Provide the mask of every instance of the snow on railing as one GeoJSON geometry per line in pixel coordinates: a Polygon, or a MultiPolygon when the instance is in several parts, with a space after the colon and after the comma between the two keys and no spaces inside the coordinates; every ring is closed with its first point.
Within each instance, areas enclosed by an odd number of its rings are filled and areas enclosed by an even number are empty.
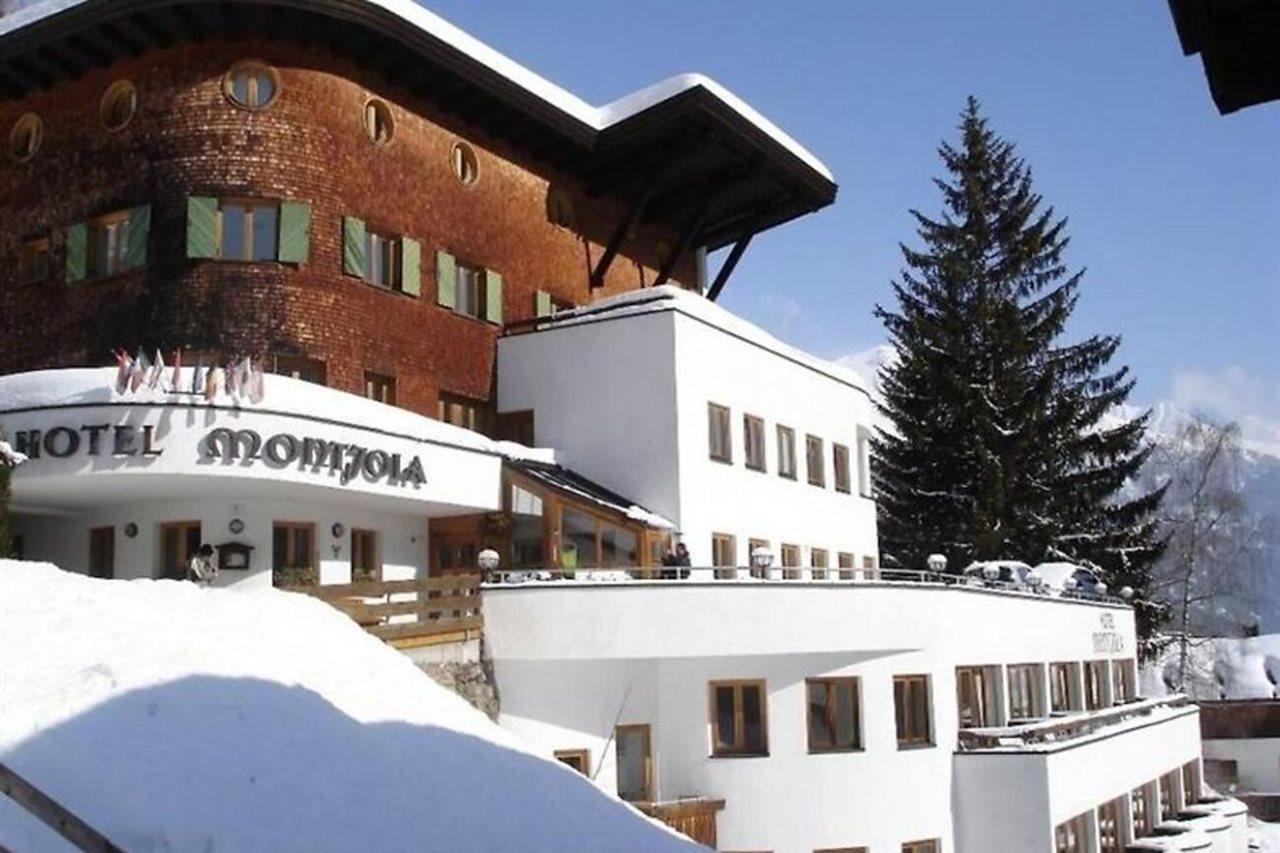
{"type": "Polygon", "coordinates": [[[1009,726],[960,729],[958,737],[960,751],[1005,750],[1076,739],[1122,723],[1140,718],[1155,716],[1164,710],[1186,707],[1192,704],[1188,696],[1177,695],[1137,700],[1109,708],[1075,713],[1071,715],[1009,726]]]}

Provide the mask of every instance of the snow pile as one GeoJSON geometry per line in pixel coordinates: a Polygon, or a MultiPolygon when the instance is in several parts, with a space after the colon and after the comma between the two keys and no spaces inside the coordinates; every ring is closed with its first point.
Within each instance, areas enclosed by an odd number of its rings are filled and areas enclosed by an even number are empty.
{"type": "Polygon", "coordinates": [[[1145,696],[1160,696],[1182,691],[1196,700],[1277,698],[1277,685],[1280,681],[1280,633],[1244,638],[1194,638],[1189,646],[1186,685],[1183,691],[1176,689],[1180,659],[1180,646],[1175,642],[1164,648],[1158,658],[1143,665],[1140,675],[1141,693],[1145,696]]]}
{"type": "MultiPolygon", "coordinates": [[[[694,850],[696,846],[597,790],[569,767],[531,754],[486,717],[329,606],[308,597],[267,590],[203,589],[176,581],[101,581],[67,573],[47,564],[0,562],[0,759],[126,850],[304,850],[581,851],[694,850]]],[[[32,852],[70,849],[55,834],[0,795],[0,847],[32,852]]]]}
{"type": "Polygon", "coordinates": [[[0,439],[0,466],[8,467],[12,468],[28,460],[26,455],[18,452],[6,441],[0,439]]]}

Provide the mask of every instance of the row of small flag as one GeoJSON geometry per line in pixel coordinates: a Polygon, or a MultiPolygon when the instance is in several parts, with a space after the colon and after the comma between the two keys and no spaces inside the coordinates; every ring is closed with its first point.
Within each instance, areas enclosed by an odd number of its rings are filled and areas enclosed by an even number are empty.
{"type": "Polygon", "coordinates": [[[206,400],[211,400],[223,393],[256,403],[265,397],[265,368],[261,359],[255,361],[249,357],[206,368],[201,357],[192,371],[185,389],[182,380],[182,350],[176,350],[172,366],[167,366],[160,351],[156,350],[154,361],[140,348],[136,356],[131,356],[121,348],[113,353],[118,365],[114,391],[119,394],[136,392],[143,387],[171,393],[186,393],[205,396],[206,400]]]}

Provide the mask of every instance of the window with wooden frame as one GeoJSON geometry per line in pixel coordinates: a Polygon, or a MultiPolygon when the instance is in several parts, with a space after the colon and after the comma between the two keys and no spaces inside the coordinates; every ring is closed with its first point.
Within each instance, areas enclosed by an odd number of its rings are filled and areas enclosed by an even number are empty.
{"type": "Polygon", "coordinates": [[[1157,783],[1157,789],[1159,801],[1159,812],[1162,822],[1174,819],[1181,807],[1178,789],[1179,783],[1179,771],[1175,769],[1160,776],[1157,783]]]}
{"type": "Polygon", "coordinates": [[[308,522],[276,521],[273,523],[272,556],[273,584],[277,586],[305,585],[319,583],[316,561],[316,551],[315,524],[308,522]]]}
{"type": "Polygon", "coordinates": [[[399,237],[366,227],[365,236],[365,281],[378,287],[395,290],[400,289],[401,245],[399,237]]]}
{"type": "Polygon", "coordinates": [[[19,257],[19,280],[24,283],[33,283],[45,281],[50,276],[50,261],[49,238],[38,238],[25,241],[21,247],[19,257]]]}
{"type": "Polygon", "coordinates": [[[806,444],[807,474],[809,484],[820,487],[825,487],[825,479],[823,441],[821,438],[811,435],[806,435],[806,444]]]}
{"type": "Polygon", "coordinates": [[[764,439],[764,421],[760,418],[749,414],[744,416],[744,446],[745,464],[747,468],[763,472],[766,468],[766,455],[764,439]]]}
{"type": "Polygon", "coordinates": [[[1148,785],[1142,785],[1130,791],[1130,820],[1134,837],[1140,837],[1149,834],[1153,828],[1154,818],[1148,785]]]}
{"type": "Polygon", "coordinates": [[[732,447],[730,417],[730,409],[714,403],[708,403],[709,455],[712,460],[727,463],[732,463],[732,447]]]}
{"type": "Polygon", "coordinates": [[[855,576],[855,558],[854,554],[847,552],[838,552],[837,557],[837,564],[840,569],[839,576],[842,580],[852,580],[855,576]]]}
{"type": "Polygon", "coordinates": [[[590,777],[590,752],[586,749],[554,750],[554,758],[583,775],[590,777]]]}
{"type": "Polygon", "coordinates": [[[829,565],[829,559],[827,550],[820,548],[810,548],[810,555],[811,575],[813,580],[821,580],[826,578],[827,574],[826,570],[829,565]]]}
{"type": "Polygon", "coordinates": [[[1135,700],[1134,675],[1136,664],[1132,659],[1118,659],[1111,662],[1113,694],[1113,704],[1121,704],[1135,700]]]}
{"type": "Polygon", "coordinates": [[[378,532],[373,530],[351,529],[351,581],[380,581],[382,577],[382,567],[378,532]]]}
{"type": "Polygon", "coordinates": [[[511,518],[509,534],[511,546],[509,565],[513,568],[543,568],[548,564],[544,552],[544,543],[547,533],[543,496],[515,483],[510,483],[507,510],[511,518]]]}
{"type": "Polygon", "coordinates": [[[710,681],[709,686],[710,715],[713,756],[766,756],[768,752],[767,736],[766,683],[762,680],[734,680],[730,681],[710,681]]]}
{"type": "Polygon", "coordinates": [[[1055,829],[1055,853],[1092,853],[1092,845],[1090,841],[1092,834],[1092,812],[1084,812],[1058,825],[1055,829]]]}
{"type": "Polygon", "coordinates": [[[619,797],[630,802],[646,802],[653,800],[653,773],[651,747],[651,730],[649,724],[626,724],[615,727],[616,785],[619,797]]]}
{"type": "Polygon", "coordinates": [[[850,455],[848,447],[844,445],[833,443],[834,486],[836,491],[846,493],[851,493],[851,480],[850,455]]]}
{"type": "Polygon", "coordinates": [[[455,177],[463,186],[470,186],[476,183],[479,177],[479,165],[474,150],[467,143],[459,141],[452,146],[450,156],[451,167],[455,177]]]}
{"type": "Polygon", "coordinates": [[[783,544],[780,548],[780,561],[783,568],[783,579],[799,579],[801,575],[799,568],[801,564],[801,550],[799,546],[794,544],[783,544]]]}
{"type": "Polygon", "coordinates": [[[478,268],[458,263],[455,268],[456,272],[456,290],[457,302],[455,308],[455,312],[475,318],[482,318],[484,314],[484,271],[478,268]]]}
{"type": "Polygon", "coordinates": [[[1051,711],[1055,713],[1064,713],[1074,710],[1079,710],[1080,705],[1076,687],[1077,669],[1078,665],[1070,662],[1056,662],[1050,664],[1051,711]]]}
{"type": "Polygon", "coordinates": [[[779,424],[776,429],[777,445],[777,464],[779,476],[793,480],[797,478],[796,467],[796,454],[795,433],[793,429],[779,424]]]}
{"type": "Polygon", "coordinates": [[[89,577],[104,579],[114,579],[115,531],[113,526],[90,528],[89,535],[89,550],[88,571],[89,577]]]}
{"type": "Polygon", "coordinates": [[[1200,802],[1201,798],[1200,773],[1198,763],[1195,759],[1181,766],[1184,802],[1189,806],[1200,802]]]}
{"type": "Polygon", "coordinates": [[[857,431],[857,475],[860,497],[873,498],[873,488],[870,465],[871,461],[871,432],[860,426],[857,431]]]}
{"type": "Polygon", "coordinates": [[[227,261],[274,261],[278,259],[280,206],[279,200],[229,199],[218,199],[218,213],[216,221],[218,254],[217,259],[227,261]]]}
{"type": "Polygon", "coordinates": [[[160,526],[160,578],[181,580],[187,578],[188,564],[202,543],[201,534],[201,523],[197,521],[164,522],[160,526]]]}
{"type": "Polygon", "coordinates": [[[149,226],[149,207],[117,211],[90,219],[87,223],[87,240],[86,273],[89,278],[107,277],[145,265],[147,230],[149,226]],[[143,223],[139,217],[145,217],[147,221],[143,223]]]}
{"type": "Polygon", "coordinates": [[[1084,700],[1086,710],[1097,710],[1103,707],[1106,701],[1105,692],[1106,684],[1105,661],[1086,661],[1084,665],[1084,700]]]}
{"type": "Polygon", "coordinates": [[[245,60],[236,63],[225,75],[223,81],[224,94],[231,102],[240,107],[252,110],[264,108],[274,101],[279,89],[278,77],[274,69],[257,60],[245,60]]]}
{"type": "Polygon", "coordinates": [[[811,753],[851,751],[861,750],[863,746],[861,736],[860,683],[857,677],[806,679],[808,710],[808,748],[811,753]]]}
{"type": "Polygon", "coordinates": [[[1034,719],[1044,716],[1040,684],[1042,664],[1019,664],[1007,666],[1007,686],[1009,697],[1010,722],[1034,719]]]}
{"type": "Polygon", "coordinates": [[[715,577],[720,578],[731,578],[737,575],[735,569],[737,562],[736,537],[730,534],[714,533],[712,537],[712,565],[716,568],[715,577]]]}
{"type": "Polygon", "coordinates": [[[1099,835],[1099,853],[1123,853],[1127,842],[1122,821],[1122,816],[1124,812],[1124,798],[1120,797],[1109,801],[1098,806],[1096,816],[1099,835]]]}
{"type": "Polygon", "coordinates": [[[327,380],[327,370],[325,361],[300,356],[282,355],[275,355],[271,362],[271,372],[275,374],[285,376],[320,385],[325,385],[327,380]]]}
{"type": "Polygon", "coordinates": [[[436,253],[436,269],[437,301],[439,305],[461,315],[498,325],[503,324],[503,277],[497,271],[461,262],[448,252],[439,249],[436,253]]]}
{"type": "Polygon", "coordinates": [[[366,371],[364,375],[364,397],[374,400],[390,405],[396,405],[396,381],[394,377],[388,376],[370,371],[366,371]]]}
{"type": "Polygon", "coordinates": [[[186,258],[229,262],[277,262],[297,264],[305,263],[309,250],[310,204],[303,202],[256,198],[189,196],[187,202],[186,258]]]}
{"type": "Polygon", "coordinates": [[[940,840],[936,839],[930,839],[905,842],[902,846],[902,853],[940,853],[940,840]]]}
{"type": "Polygon", "coordinates": [[[999,725],[1001,716],[998,712],[998,697],[996,693],[996,683],[998,679],[998,668],[990,666],[968,666],[956,668],[956,687],[959,728],[979,728],[999,725]]]}
{"type": "Polygon", "coordinates": [[[27,112],[18,118],[11,127],[8,143],[8,154],[15,162],[25,162],[33,157],[40,147],[43,139],[43,121],[36,112],[27,112]]]}
{"type": "Polygon", "coordinates": [[[768,540],[751,538],[748,543],[747,560],[750,567],[750,576],[757,578],[764,578],[768,576],[769,568],[760,568],[755,565],[754,555],[758,548],[767,551],[771,548],[768,540]]]}
{"type": "Polygon", "coordinates": [[[123,129],[135,115],[138,104],[138,94],[135,85],[127,79],[119,79],[110,84],[104,92],[99,105],[99,116],[103,127],[109,131],[117,131],[123,129]]]}
{"type": "Polygon", "coordinates": [[[470,398],[447,392],[440,392],[438,400],[438,417],[440,421],[487,435],[491,434],[494,417],[493,408],[488,401],[470,398]]]}
{"type": "Polygon", "coordinates": [[[392,140],[395,130],[395,121],[389,105],[384,101],[378,98],[371,98],[366,101],[363,112],[363,127],[368,138],[377,145],[384,146],[392,140]]]}
{"type": "Polygon", "coordinates": [[[932,746],[932,728],[931,723],[929,677],[923,674],[894,676],[895,715],[898,749],[932,746]]]}

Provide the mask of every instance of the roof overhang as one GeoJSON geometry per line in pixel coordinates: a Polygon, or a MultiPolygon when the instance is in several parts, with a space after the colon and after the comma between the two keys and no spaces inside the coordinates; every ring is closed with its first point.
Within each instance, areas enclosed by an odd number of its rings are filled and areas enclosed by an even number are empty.
{"type": "Polygon", "coordinates": [[[1221,114],[1227,114],[1245,107],[1280,99],[1280,4],[1272,0],[1168,0],[1183,53],[1188,56],[1200,53],[1212,97],[1221,114]]]}
{"type": "Polygon", "coordinates": [[[0,99],[18,99],[126,58],[178,44],[252,37],[319,47],[350,58],[360,67],[529,154],[534,160],[579,177],[590,192],[631,200],[640,187],[651,189],[645,219],[667,223],[679,230],[701,216],[697,244],[713,249],[833,203],[837,187],[829,171],[809,152],[714,81],[694,75],[674,79],[595,108],[407,0],[48,0],[0,20],[0,99]]]}

